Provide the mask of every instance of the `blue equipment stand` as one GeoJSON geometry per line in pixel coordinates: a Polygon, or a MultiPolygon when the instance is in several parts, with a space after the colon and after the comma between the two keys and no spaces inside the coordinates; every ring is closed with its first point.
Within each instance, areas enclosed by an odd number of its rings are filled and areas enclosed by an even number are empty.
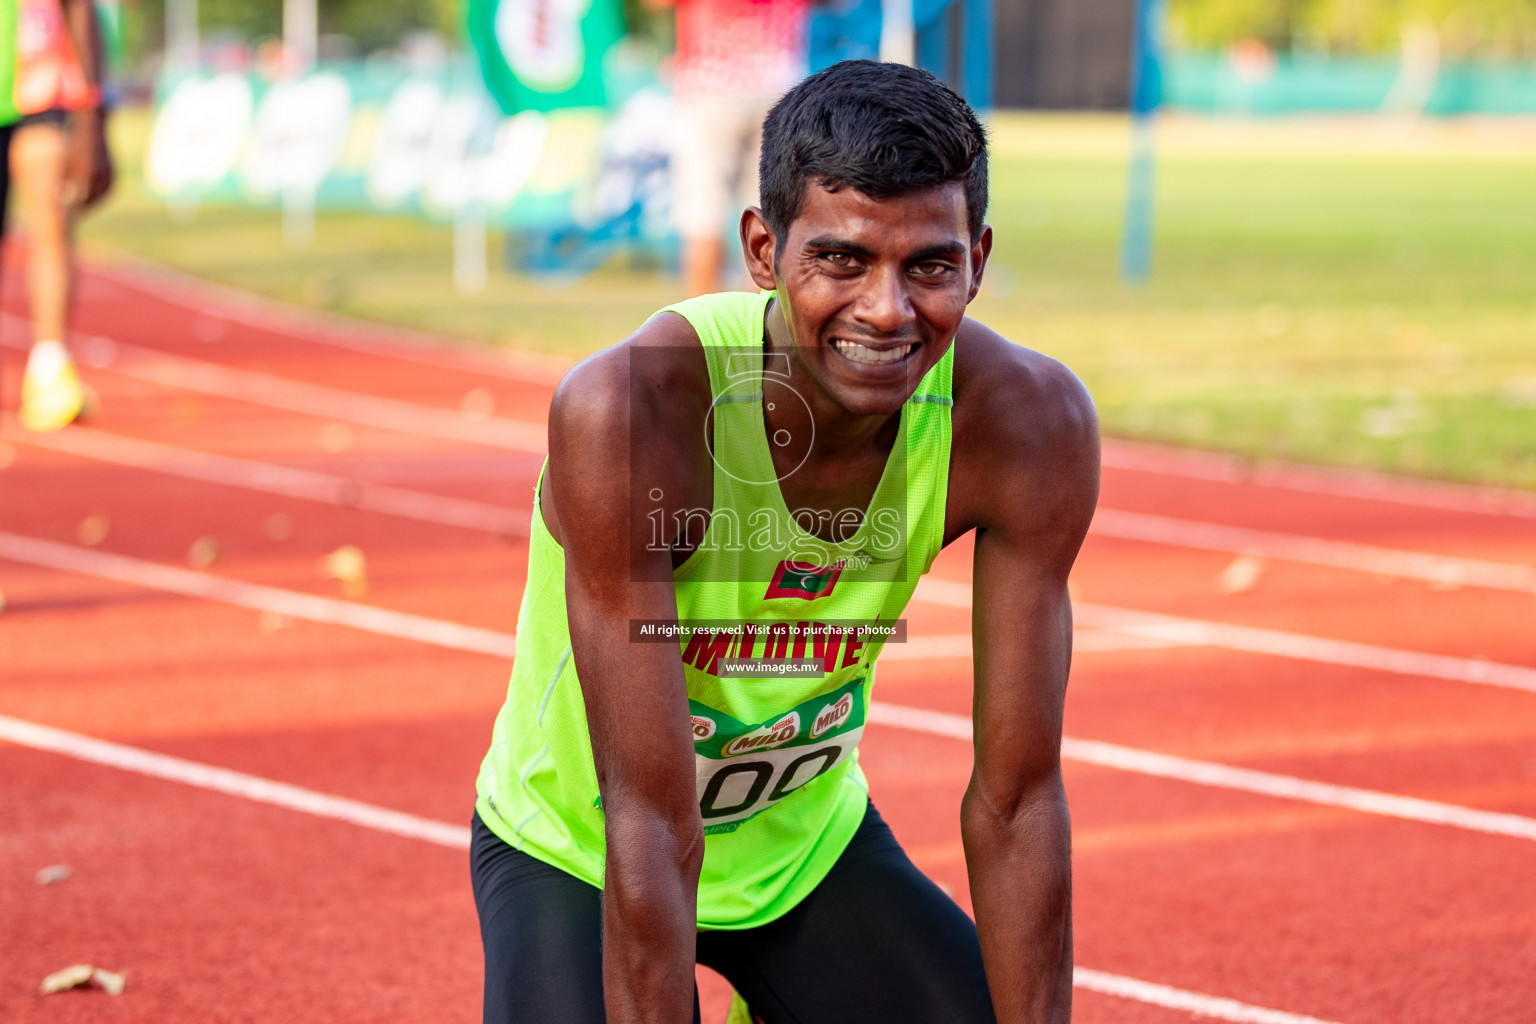
{"type": "Polygon", "coordinates": [[[1128,284],[1143,285],[1149,280],[1151,270],[1153,237],[1155,160],[1155,113],[1162,100],[1162,71],[1164,0],[1137,0],[1129,106],[1132,123],[1132,133],[1121,259],[1121,275],[1128,284]]]}

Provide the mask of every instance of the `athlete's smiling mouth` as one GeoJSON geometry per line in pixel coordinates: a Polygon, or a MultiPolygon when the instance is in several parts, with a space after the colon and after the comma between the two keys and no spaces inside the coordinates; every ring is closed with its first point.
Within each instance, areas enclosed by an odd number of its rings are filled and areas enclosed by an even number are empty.
{"type": "Polygon", "coordinates": [[[881,366],[898,363],[909,357],[911,353],[920,347],[919,343],[907,343],[894,345],[876,346],[844,338],[832,338],[831,347],[840,355],[848,361],[863,366],[881,366]]]}

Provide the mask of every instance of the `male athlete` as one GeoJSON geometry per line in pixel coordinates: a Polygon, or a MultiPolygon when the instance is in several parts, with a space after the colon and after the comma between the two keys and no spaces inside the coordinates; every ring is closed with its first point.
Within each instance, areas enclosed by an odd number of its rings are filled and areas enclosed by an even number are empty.
{"type": "Polygon", "coordinates": [[[538,492],[513,679],[479,781],[471,864],[486,956],[486,1021],[681,1024],[696,1019],[695,962],[723,973],[763,1024],[1013,1024],[1069,1020],[1072,970],[1069,823],[1058,758],[1072,633],[1067,578],[1097,500],[1098,440],[1091,399],[1066,368],[965,318],[990,250],[985,135],[970,107],[927,72],[863,60],[836,65],[793,88],[766,118],[761,161],[762,207],[745,211],[740,230],[747,267],[763,293],[712,295],[675,305],[567,375],[551,406],[549,459],[538,492]],[[939,548],[974,530],[975,763],[960,813],[976,923],[911,864],[871,804],[855,750],[868,714],[874,661],[939,548]]]}

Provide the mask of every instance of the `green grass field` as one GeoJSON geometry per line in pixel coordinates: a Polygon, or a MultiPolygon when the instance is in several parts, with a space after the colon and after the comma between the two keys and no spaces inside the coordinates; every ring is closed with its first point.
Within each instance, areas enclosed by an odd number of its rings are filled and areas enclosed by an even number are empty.
{"type": "MultiPolygon", "coordinates": [[[[1154,277],[1148,288],[1126,288],[1116,274],[1128,131],[1122,118],[1007,115],[995,121],[992,222],[998,239],[988,283],[972,312],[1007,336],[1064,360],[1088,382],[1108,433],[1269,456],[1536,488],[1536,124],[1480,122],[1417,125],[1368,121],[1212,122],[1170,119],[1161,131],[1154,277]]],[[[310,248],[285,248],[276,211],[208,207],[187,224],[175,225],[138,184],[136,168],[146,129],[144,115],[128,113],[115,126],[126,177],[114,203],[85,223],[82,236],[99,250],[125,250],[234,286],[359,317],[410,325],[490,343],[578,355],[617,341],[656,308],[679,297],[675,281],[657,272],[608,267],[577,283],[557,286],[497,273],[483,296],[463,300],[451,289],[449,230],[412,219],[322,212],[310,248]]]]}

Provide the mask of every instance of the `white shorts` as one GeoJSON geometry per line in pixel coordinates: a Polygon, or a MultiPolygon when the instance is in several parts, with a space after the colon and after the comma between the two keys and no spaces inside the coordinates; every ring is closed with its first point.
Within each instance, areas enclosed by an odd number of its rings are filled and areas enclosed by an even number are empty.
{"type": "Polygon", "coordinates": [[[762,121],[778,96],[706,95],[675,98],[674,107],[676,119],[672,154],[673,220],[680,235],[687,240],[718,238],[732,230],[743,208],[758,204],[758,164],[762,121]]]}

